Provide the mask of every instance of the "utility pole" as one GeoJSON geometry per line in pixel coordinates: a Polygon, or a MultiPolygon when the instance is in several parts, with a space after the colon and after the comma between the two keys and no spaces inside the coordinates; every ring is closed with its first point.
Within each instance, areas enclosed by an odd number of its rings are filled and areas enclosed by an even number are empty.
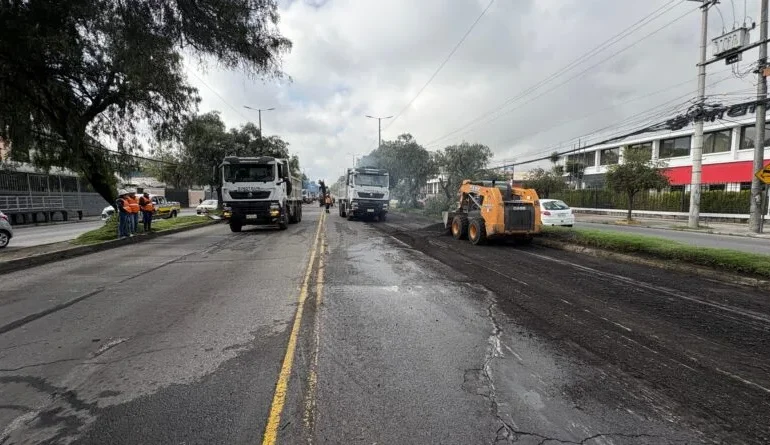
{"type": "Polygon", "coordinates": [[[378,117],[367,115],[365,116],[368,118],[377,119],[378,121],[378,149],[381,145],[381,121],[384,119],[389,119],[393,117],[391,114],[391,116],[383,117],[378,117]]]}
{"type": "Polygon", "coordinates": [[[249,106],[244,105],[244,109],[245,108],[252,110],[258,111],[258,126],[260,133],[260,138],[262,138],[262,132],[261,113],[263,111],[268,111],[275,110],[275,108],[273,107],[265,109],[254,108],[249,106]]]}
{"type": "Polygon", "coordinates": [[[699,109],[696,115],[694,126],[694,134],[692,148],[692,169],[689,212],[688,223],[688,227],[696,229],[699,225],[699,221],[701,193],[702,156],[703,152],[704,135],[703,132],[704,124],[702,112],[705,104],[706,66],[707,46],[708,12],[709,7],[717,3],[716,0],[694,0],[702,2],[701,34],[700,39],[700,54],[698,68],[698,87],[697,106],[699,109]]]}
{"type": "MultiPolygon", "coordinates": [[[[767,65],[768,14],[768,0],[761,0],[759,49],[756,117],[753,168],[754,173],[764,168],[766,106],[765,101],[767,97],[767,81],[765,75],[765,69],[767,65]]],[[[764,186],[756,176],[752,176],[749,229],[757,234],[763,231],[764,186]]]]}

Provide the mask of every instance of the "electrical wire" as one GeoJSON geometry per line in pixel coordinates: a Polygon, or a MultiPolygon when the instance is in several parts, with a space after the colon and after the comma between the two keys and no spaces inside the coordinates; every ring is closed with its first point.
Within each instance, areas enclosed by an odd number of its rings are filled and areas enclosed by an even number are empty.
{"type": "Polygon", "coordinates": [[[226,100],[215,90],[211,87],[199,76],[193,71],[189,71],[190,75],[191,74],[203,84],[207,88],[215,94],[219,99],[236,113],[241,116],[244,120],[249,121],[249,119],[243,113],[233,106],[226,100]]]}
{"type": "Polygon", "coordinates": [[[460,47],[476,26],[496,0],[491,0],[484,10],[479,15],[476,19],[438,67],[433,73],[428,80],[411,100],[391,119],[383,130],[387,130],[414,102],[431,83],[460,47]]]}
{"type": "MultiPolygon", "coordinates": [[[[501,105],[489,111],[481,116],[450,132],[427,143],[426,146],[434,145],[438,142],[449,138],[483,120],[499,112],[510,104],[523,98],[529,95],[547,83],[561,76],[575,67],[583,63],[586,59],[586,55],[580,57],[542,81],[507,100],[501,105]]],[[[682,19],[686,16],[699,9],[695,8],[686,12],[663,26],[644,36],[631,44],[626,46],[607,57],[592,65],[561,83],[552,88],[541,93],[523,104],[522,106],[544,95],[549,93],[571,81],[589,72],[595,67],[608,61],[682,19]]],[[[517,107],[508,111],[481,124],[482,125],[488,124],[513,111],[522,107],[517,107]]],[[[679,1],[672,5],[667,9],[658,15],[658,17],[672,9],[684,1],[679,1]]],[[[606,44],[603,44],[586,54],[588,54],[600,52],[607,48],[600,48],[606,44]]],[[[627,32],[627,30],[608,40],[610,41],[627,32]]],[[[630,33],[621,37],[619,41],[631,34],[630,33]]],[[[616,41],[606,47],[614,45],[616,41]]]]}

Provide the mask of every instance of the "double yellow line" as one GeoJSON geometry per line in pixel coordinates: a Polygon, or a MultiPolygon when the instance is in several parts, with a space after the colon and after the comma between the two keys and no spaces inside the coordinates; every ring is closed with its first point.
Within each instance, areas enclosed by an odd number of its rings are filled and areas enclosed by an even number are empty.
{"type": "MultiPolygon", "coordinates": [[[[323,229],[326,217],[326,213],[321,213],[310,256],[298,298],[298,306],[294,319],[285,356],[280,370],[268,419],[263,438],[262,445],[274,445],[277,441],[280,421],[285,402],[302,320],[305,303],[308,296],[312,273],[316,257],[319,256],[318,268],[316,306],[316,314],[321,297],[324,267],[323,263],[324,245],[323,229]]],[[[316,344],[309,379],[310,389],[314,393],[316,380],[316,364],[318,352],[319,332],[316,326],[315,337],[316,344]]],[[[312,406],[316,405],[313,400],[312,406]]]]}

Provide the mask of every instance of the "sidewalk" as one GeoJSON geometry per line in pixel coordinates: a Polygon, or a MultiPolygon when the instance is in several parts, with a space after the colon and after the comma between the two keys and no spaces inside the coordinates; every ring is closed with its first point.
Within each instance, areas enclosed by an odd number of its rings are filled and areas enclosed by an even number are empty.
{"type": "MultiPolygon", "coordinates": [[[[691,229],[687,227],[687,221],[679,220],[655,218],[647,218],[635,216],[634,220],[637,224],[631,224],[630,227],[640,227],[678,231],[749,237],[753,237],[766,239],[770,239],[770,220],[766,220],[764,233],[757,234],[750,231],[747,223],[707,222],[700,222],[700,229],[691,229]]],[[[581,223],[587,223],[617,225],[621,227],[625,226],[625,217],[610,215],[603,215],[579,213],[575,212],[576,222],[581,223]]]]}

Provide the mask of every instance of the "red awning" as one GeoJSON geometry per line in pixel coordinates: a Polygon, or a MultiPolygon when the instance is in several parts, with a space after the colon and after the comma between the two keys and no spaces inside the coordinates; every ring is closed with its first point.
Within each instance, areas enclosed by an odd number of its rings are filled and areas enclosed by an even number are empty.
{"type": "MultiPolygon", "coordinates": [[[[752,161],[735,162],[714,164],[704,164],[702,168],[702,178],[701,183],[706,184],[728,183],[751,182],[754,173],[752,161]]],[[[665,173],[669,178],[671,185],[683,185],[691,183],[692,167],[690,166],[682,167],[671,167],[667,169],[665,173]]],[[[766,160],[765,165],[770,164],[770,160],[766,160]]]]}

